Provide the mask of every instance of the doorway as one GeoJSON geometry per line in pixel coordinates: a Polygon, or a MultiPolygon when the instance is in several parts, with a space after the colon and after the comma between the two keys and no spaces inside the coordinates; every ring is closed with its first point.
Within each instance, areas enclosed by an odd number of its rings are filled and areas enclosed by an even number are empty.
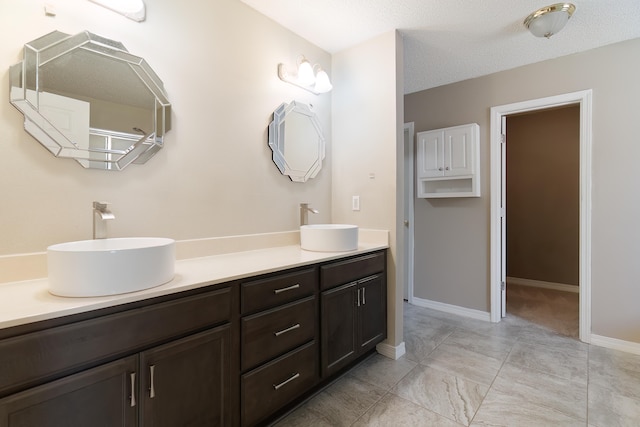
{"type": "Polygon", "coordinates": [[[573,105],[522,113],[507,116],[506,135],[506,288],[507,297],[506,308],[507,315],[522,318],[560,334],[578,339],[579,313],[578,309],[579,291],[579,105],[573,105]]]}
{"type": "Polygon", "coordinates": [[[510,115],[561,107],[576,104],[580,109],[579,189],[580,193],[579,210],[579,276],[578,280],[580,289],[579,300],[579,339],[584,342],[590,342],[590,327],[591,313],[590,309],[591,283],[590,255],[591,249],[591,152],[592,90],[588,90],[567,94],[521,102],[491,108],[490,145],[491,201],[490,278],[491,322],[499,322],[505,314],[506,304],[506,146],[506,117],[510,115]]]}

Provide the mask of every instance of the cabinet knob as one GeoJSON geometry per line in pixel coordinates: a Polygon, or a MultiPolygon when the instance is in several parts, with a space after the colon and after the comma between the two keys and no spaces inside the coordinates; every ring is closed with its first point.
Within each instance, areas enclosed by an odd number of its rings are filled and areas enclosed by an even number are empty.
{"type": "Polygon", "coordinates": [[[449,168],[448,166],[444,169],[448,171],[449,169],[450,171],[450,166],[449,168]]]}
{"type": "Polygon", "coordinates": [[[443,171],[443,167],[439,167],[438,169],[439,171],[443,171]]]}

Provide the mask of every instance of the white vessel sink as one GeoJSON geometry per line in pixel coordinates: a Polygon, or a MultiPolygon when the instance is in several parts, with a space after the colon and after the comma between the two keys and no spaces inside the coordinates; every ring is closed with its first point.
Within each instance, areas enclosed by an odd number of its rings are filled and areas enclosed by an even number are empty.
{"type": "Polygon", "coordinates": [[[301,248],[304,250],[322,252],[342,252],[356,250],[358,246],[358,228],[356,225],[340,224],[315,224],[313,225],[304,225],[300,227],[300,232],[301,248]]]}
{"type": "Polygon", "coordinates": [[[69,297],[88,297],[112,295],[143,290],[171,281],[175,270],[175,241],[167,238],[111,238],[71,242],[53,245],[47,248],[49,291],[55,295],[69,297]]]}

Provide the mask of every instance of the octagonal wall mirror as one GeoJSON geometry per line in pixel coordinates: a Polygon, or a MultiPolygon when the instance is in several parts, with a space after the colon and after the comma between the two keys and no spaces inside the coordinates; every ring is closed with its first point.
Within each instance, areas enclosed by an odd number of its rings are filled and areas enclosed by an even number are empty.
{"type": "Polygon", "coordinates": [[[293,182],[305,182],[309,179],[315,177],[321,169],[323,160],[325,156],[325,142],[321,126],[316,114],[312,110],[310,106],[296,101],[281,104],[273,113],[273,121],[269,124],[268,135],[268,143],[273,153],[272,160],[283,175],[287,175],[293,182]]]}
{"type": "Polygon", "coordinates": [[[24,45],[24,60],[10,67],[10,102],[23,113],[25,130],[57,157],[74,159],[84,167],[107,170],[121,170],[132,163],[143,164],[162,148],[164,135],[170,128],[170,105],[161,80],[142,57],[131,55],[121,43],[85,31],[73,36],[55,31],[24,45]]]}

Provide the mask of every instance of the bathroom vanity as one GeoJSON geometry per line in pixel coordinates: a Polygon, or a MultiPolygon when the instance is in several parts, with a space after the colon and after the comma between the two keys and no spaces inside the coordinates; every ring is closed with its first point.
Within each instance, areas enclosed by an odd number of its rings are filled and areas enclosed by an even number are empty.
{"type": "MultiPolygon", "coordinates": [[[[23,323],[0,329],[0,426],[79,426],[100,424],[125,426],[146,425],[251,426],[267,423],[313,393],[371,351],[386,337],[386,249],[378,248],[338,254],[312,254],[298,249],[297,259],[287,267],[273,268],[263,274],[217,277],[208,284],[188,275],[187,270],[208,269],[200,263],[229,261],[217,256],[190,261],[178,274],[186,286],[169,285],[148,293],[149,297],[103,304],[99,298],[93,299],[104,307],[23,323]]],[[[259,250],[246,253],[244,263],[260,255],[259,250]]],[[[282,249],[295,256],[295,250],[282,249]]]]}

